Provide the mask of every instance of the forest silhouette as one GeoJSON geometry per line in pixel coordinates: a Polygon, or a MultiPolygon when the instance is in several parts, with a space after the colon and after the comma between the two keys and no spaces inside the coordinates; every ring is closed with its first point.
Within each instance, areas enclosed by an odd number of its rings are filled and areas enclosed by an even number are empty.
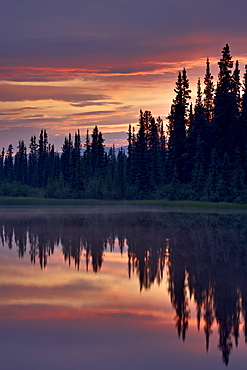
{"type": "Polygon", "coordinates": [[[205,334],[205,349],[209,350],[213,324],[218,326],[218,347],[221,352],[223,361],[227,366],[234,343],[238,347],[241,323],[244,322],[244,337],[247,344],[247,289],[246,285],[247,269],[247,254],[246,235],[247,215],[189,214],[149,212],[141,212],[123,212],[69,215],[35,216],[30,217],[23,215],[18,216],[0,216],[2,245],[12,249],[15,243],[20,258],[29,255],[32,264],[40,264],[41,269],[48,268],[48,262],[56,247],[60,246],[66,263],[74,265],[77,270],[84,269],[97,273],[103,268],[105,251],[114,251],[117,247],[120,253],[127,252],[128,258],[126,273],[131,278],[133,274],[138,276],[140,290],[151,288],[154,283],[160,284],[164,277],[163,274],[167,272],[168,290],[171,303],[175,313],[175,327],[180,338],[185,341],[191,317],[190,304],[192,300],[196,306],[198,331],[202,326],[205,334]]]}
{"type": "Polygon", "coordinates": [[[64,140],[61,153],[55,151],[54,145],[49,143],[47,130],[41,130],[39,137],[32,136],[28,149],[23,140],[18,141],[17,152],[11,143],[0,155],[0,196],[35,196],[52,198],[141,199],[158,199],[179,200],[184,199],[208,201],[247,202],[247,65],[245,69],[243,81],[241,83],[239,61],[233,62],[228,44],[222,49],[222,56],[218,63],[219,70],[216,82],[211,74],[209,58],[207,59],[203,87],[200,78],[198,79],[196,100],[192,106],[189,80],[185,69],[179,72],[175,86],[175,94],[168,117],[167,129],[161,117],[155,119],[149,110],[140,111],[138,128],[137,132],[130,126],[127,134],[126,151],[121,147],[117,152],[114,146],[106,150],[102,133],[96,125],[91,134],[87,131],[85,143],[82,144],[80,131],[75,132],[74,137],[70,134],[64,140]]]}

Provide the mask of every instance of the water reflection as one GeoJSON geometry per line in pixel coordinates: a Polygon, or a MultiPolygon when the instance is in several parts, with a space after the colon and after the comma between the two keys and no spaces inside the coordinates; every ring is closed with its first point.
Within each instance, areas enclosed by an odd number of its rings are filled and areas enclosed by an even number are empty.
{"type": "Polygon", "coordinates": [[[20,259],[29,253],[31,264],[39,263],[42,269],[49,268],[49,258],[54,252],[55,247],[61,246],[64,259],[69,264],[73,263],[78,270],[84,268],[98,272],[104,267],[104,252],[119,250],[120,254],[127,250],[129,279],[134,274],[138,274],[140,290],[149,289],[155,283],[160,284],[166,271],[170,301],[175,313],[175,326],[179,337],[185,341],[191,317],[190,301],[194,300],[196,307],[196,315],[198,331],[202,326],[205,334],[205,347],[208,352],[213,325],[218,324],[218,347],[221,352],[224,364],[228,365],[233,345],[238,346],[240,328],[243,326],[245,340],[247,344],[247,287],[246,283],[247,271],[247,215],[184,214],[153,212],[115,212],[107,214],[98,213],[90,214],[69,214],[59,215],[55,213],[51,215],[28,215],[15,216],[1,215],[0,220],[1,240],[3,246],[12,249],[15,243],[20,259]]]}

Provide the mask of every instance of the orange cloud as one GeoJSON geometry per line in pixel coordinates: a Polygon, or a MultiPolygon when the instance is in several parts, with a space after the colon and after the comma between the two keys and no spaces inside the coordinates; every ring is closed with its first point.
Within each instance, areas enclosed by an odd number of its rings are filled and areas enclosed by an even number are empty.
{"type": "MultiPolygon", "coordinates": [[[[217,49],[218,59],[215,55],[214,49],[210,49],[211,57],[206,49],[207,43],[211,36],[199,35],[203,41],[200,46],[198,35],[192,34],[185,37],[184,53],[179,48],[165,53],[162,49],[159,55],[149,53],[140,61],[140,55],[134,54],[128,61],[125,67],[120,59],[109,64],[109,60],[104,59],[100,66],[73,68],[75,67],[30,67],[26,66],[4,67],[0,69],[2,80],[0,94],[1,111],[0,116],[1,146],[8,146],[10,136],[13,143],[21,139],[28,143],[31,135],[38,135],[40,129],[46,128],[56,147],[60,149],[65,135],[78,129],[84,134],[86,130],[98,125],[103,134],[108,133],[127,132],[129,124],[136,125],[138,121],[139,109],[151,110],[155,117],[160,116],[165,121],[170,109],[171,102],[174,97],[174,88],[178,71],[186,67],[192,90],[192,102],[195,98],[197,79],[200,75],[202,82],[205,72],[206,56],[210,57],[212,73],[217,81],[218,67],[217,63],[220,56],[221,50],[217,49]]],[[[108,136],[105,145],[126,145],[126,141],[122,139],[108,136]]],[[[233,60],[239,59],[242,65],[247,62],[245,55],[240,55],[233,60]]],[[[159,38],[153,43],[159,43],[159,38]]]]}

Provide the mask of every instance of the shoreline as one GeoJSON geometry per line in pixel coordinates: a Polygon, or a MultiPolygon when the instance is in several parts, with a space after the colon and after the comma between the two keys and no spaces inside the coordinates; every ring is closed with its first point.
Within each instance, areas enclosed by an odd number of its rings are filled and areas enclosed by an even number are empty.
{"type": "Polygon", "coordinates": [[[159,209],[160,211],[173,212],[182,212],[205,213],[243,213],[247,212],[247,203],[243,204],[220,202],[216,203],[212,202],[188,201],[189,200],[179,201],[155,200],[108,200],[86,199],[56,199],[42,198],[20,197],[0,197],[0,209],[19,208],[32,208],[36,207],[41,208],[48,208],[52,207],[59,208],[67,208],[82,209],[86,207],[113,208],[123,208],[121,209],[135,208],[151,210],[153,208],[159,209]]]}

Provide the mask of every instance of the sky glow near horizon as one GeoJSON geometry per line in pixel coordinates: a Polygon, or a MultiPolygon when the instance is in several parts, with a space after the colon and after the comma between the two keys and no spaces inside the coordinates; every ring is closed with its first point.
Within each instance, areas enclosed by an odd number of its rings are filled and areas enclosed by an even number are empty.
{"type": "Polygon", "coordinates": [[[179,70],[186,68],[192,91],[192,103],[196,93],[196,84],[199,76],[203,82],[205,71],[206,57],[210,58],[212,75],[216,84],[218,70],[217,63],[221,56],[222,49],[228,42],[234,62],[239,59],[242,75],[247,61],[247,42],[245,38],[247,27],[245,16],[247,8],[246,2],[242,0],[220,2],[212,1],[153,0],[127,0],[85,1],[45,0],[41,2],[10,0],[3,4],[0,16],[0,48],[1,52],[0,67],[0,149],[12,143],[15,150],[19,139],[24,140],[28,147],[31,135],[38,136],[41,129],[47,129],[50,142],[55,144],[56,150],[60,150],[65,136],[80,129],[83,141],[87,129],[91,132],[96,124],[101,130],[107,146],[114,144],[117,146],[126,145],[128,125],[138,123],[139,110],[150,110],[156,119],[159,115],[165,122],[174,96],[174,88],[179,70]]]}

